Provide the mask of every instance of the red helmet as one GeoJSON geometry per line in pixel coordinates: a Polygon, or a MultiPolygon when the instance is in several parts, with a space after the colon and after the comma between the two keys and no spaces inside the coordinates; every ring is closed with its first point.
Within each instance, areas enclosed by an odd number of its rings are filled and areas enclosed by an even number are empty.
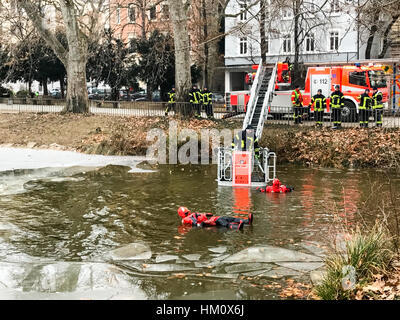
{"type": "Polygon", "coordinates": [[[185,218],[190,212],[190,210],[188,208],[184,207],[179,207],[178,211],[178,215],[183,218],[185,218]]]}

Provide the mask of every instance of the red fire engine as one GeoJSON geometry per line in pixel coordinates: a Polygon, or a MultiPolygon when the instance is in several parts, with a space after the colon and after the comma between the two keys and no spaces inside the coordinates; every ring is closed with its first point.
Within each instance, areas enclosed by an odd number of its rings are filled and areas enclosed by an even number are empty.
{"type": "MultiPolygon", "coordinates": [[[[358,106],[359,100],[356,98],[367,89],[371,89],[376,86],[382,92],[384,97],[383,101],[385,104],[388,100],[388,90],[387,76],[382,65],[367,65],[354,64],[354,65],[333,66],[309,67],[308,69],[303,91],[304,107],[309,104],[313,95],[315,95],[320,88],[326,97],[329,97],[334,90],[335,85],[339,85],[345,97],[345,105],[342,112],[342,117],[344,121],[357,118],[353,116],[358,112],[358,106]]],[[[270,114],[279,113],[282,107],[291,107],[291,101],[290,101],[292,90],[287,90],[287,86],[291,84],[290,69],[288,63],[278,63],[277,68],[277,79],[274,98],[271,104],[270,114]]],[[[237,106],[239,101],[243,101],[245,107],[249,99],[250,92],[243,92],[237,93],[227,93],[230,97],[230,106],[237,106]],[[241,98],[239,95],[245,95],[241,98]]],[[[327,112],[329,112],[329,98],[328,101],[328,108],[327,112]]]]}

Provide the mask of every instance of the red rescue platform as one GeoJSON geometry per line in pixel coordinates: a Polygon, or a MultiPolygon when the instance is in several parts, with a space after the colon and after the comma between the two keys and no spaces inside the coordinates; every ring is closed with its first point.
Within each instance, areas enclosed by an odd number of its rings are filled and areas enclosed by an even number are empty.
{"type": "Polygon", "coordinates": [[[233,155],[233,186],[251,186],[252,163],[252,156],[251,152],[245,151],[234,151],[232,157],[233,155]]]}

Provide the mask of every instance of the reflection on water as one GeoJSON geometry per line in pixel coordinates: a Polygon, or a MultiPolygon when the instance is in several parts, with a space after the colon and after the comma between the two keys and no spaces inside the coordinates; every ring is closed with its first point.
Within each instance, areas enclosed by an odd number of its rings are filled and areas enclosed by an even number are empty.
{"type": "MultiPolygon", "coordinates": [[[[369,195],[368,181],[384,178],[378,172],[327,170],[308,169],[291,166],[281,167],[278,175],[283,183],[295,187],[295,192],[288,194],[264,194],[254,189],[221,187],[216,186],[216,166],[162,166],[155,172],[129,172],[129,167],[109,166],[98,170],[68,174],[72,179],[65,178],[61,179],[35,178],[34,182],[15,176],[13,181],[24,180],[24,192],[4,193],[0,199],[0,262],[26,264],[46,260],[74,263],[97,263],[108,251],[133,242],[145,242],[151,249],[154,257],[161,255],[173,255],[178,257],[173,265],[191,263],[191,267],[200,268],[183,278],[163,273],[146,276],[132,271],[129,280],[142,292],[137,297],[167,299],[196,298],[207,299],[211,297],[226,299],[262,299],[277,298],[276,293],[259,286],[253,286],[252,280],[217,277],[197,277],[202,265],[206,266],[225,255],[233,254],[250,246],[274,245],[296,250],[303,241],[312,241],[321,245],[327,245],[327,234],[333,221],[333,214],[337,213],[346,218],[347,223],[354,224],[357,219],[356,209],[369,195]],[[218,229],[183,228],[176,209],[180,206],[185,206],[194,211],[211,212],[217,215],[230,215],[245,216],[251,211],[255,217],[253,226],[246,226],[242,232],[237,232],[218,229]],[[199,261],[189,261],[182,257],[189,254],[199,254],[199,261]],[[208,249],[226,247],[226,252],[218,254],[208,249]]],[[[4,184],[10,178],[1,176],[0,182],[4,184]]],[[[36,291],[25,286],[25,291],[36,291]]]]}

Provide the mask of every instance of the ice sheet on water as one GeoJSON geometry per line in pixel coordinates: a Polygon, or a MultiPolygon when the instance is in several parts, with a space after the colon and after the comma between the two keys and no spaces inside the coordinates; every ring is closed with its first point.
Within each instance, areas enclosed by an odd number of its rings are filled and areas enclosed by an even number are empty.
{"type": "Polygon", "coordinates": [[[70,176],[83,172],[94,170],[97,168],[112,165],[126,166],[131,168],[129,172],[133,173],[154,172],[151,170],[147,170],[136,167],[140,162],[146,160],[146,157],[89,155],[71,151],[43,150],[16,148],[4,148],[0,147],[0,195],[10,195],[24,192],[28,189],[40,188],[40,181],[60,182],[67,181],[79,181],[84,178],[75,178],[70,176]]]}
{"type": "Polygon", "coordinates": [[[80,298],[84,297],[94,299],[108,299],[120,295],[129,296],[133,299],[147,299],[146,294],[136,285],[131,280],[121,269],[109,264],[103,263],[58,262],[42,264],[26,264],[8,263],[0,262],[0,268],[2,271],[0,274],[0,299],[28,299],[65,297],[71,299],[80,298]]]}
{"type": "Polygon", "coordinates": [[[138,172],[149,171],[137,168],[136,165],[147,158],[143,157],[119,156],[88,155],[70,151],[46,150],[41,150],[17,148],[0,148],[0,172],[18,169],[33,169],[59,167],[70,167],[77,166],[100,167],[112,164],[113,165],[128,166],[138,172]]]}

